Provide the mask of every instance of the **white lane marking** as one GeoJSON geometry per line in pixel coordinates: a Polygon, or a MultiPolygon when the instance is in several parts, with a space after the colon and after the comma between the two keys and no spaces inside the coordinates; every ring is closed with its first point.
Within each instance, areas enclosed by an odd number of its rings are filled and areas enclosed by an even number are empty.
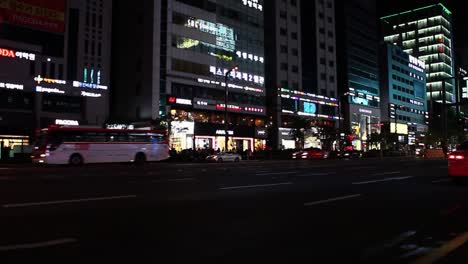
{"type": "Polygon", "coordinates": [[[451,181],[451,179],[443,178],[445,179],[434,180],[430,183],[436,183],[447,182],[451,181]]]}
{"type": "Polygon", "coordinates": [[[377,180],[366,181],[360,182],[355,182],[351,184],[355,185],[359,185],[375,183],[391,181],[403,180],[408,179],[414,177],[412,176],[407,176],[403,177],[398,177],[388,178],[377,180]]]}
{"type": "Polygon", "coordinates": [[[1,206],[4,208],[18,208],[27,207],[40,206],[55,205],[73,203],[91,202],[98,201],[116,200],[137,198],[136,197],[138,196],[134,195],[127,195],[123,196],[113,196],[105,197],[85,198],[81,199],[59,200],[53,201],[35,202],[23,203],[19,203],[5,204],[1,206]]]}
{"type": "Polygon", "coordinates": [[[165,181],[170,182],[176,182],[189,181],[193,181],[196,179],[194,178],[178,178],[176,179],[169,179],[165,181]]]}
{"type": "Polygon", "coordinates": [[[331,202],[339,201],[349,199],[356,198],[361,196],[361,194],[352,194],[354,195],[340,196],[342,197],[331,198],[329,199],[316,201],[312,202],[304,203],[304,206],[311,206],[316,205],[323,204],[331,202]]]}
{"type": "Polygon", "coordinates": [[[11,170],[13,168],[0,168],[0,170],[11,170]]]}
{"type": "Polygon", "coordinates": [[[21,244],[14,245],[0,246],[0,251],[12,251],[17,250],[32,249],[48,247],[67,244],[73,243],[77,243],[77,239],[73,238],[62,238],[64,239],[60,239],[47,241],[35,243],[21,244]]]}
{"type": "Polygon", "coordinates": [[[243,189],[254,188],[269,187],[285,185],[291,185],[294,183],[290,182],[282,182],[284,183],[266,184],[255,185],[237,186],[228,187],[218,188],[221,190],[230,190],[243,189]]]}
{"type": "Polygon", "coordinates": [[[389,175],[398,174],[402,172],[400,171],[395,171],[391,172],[387,172],[379,173],[372,174],[372,176],[376,176],[389,175]]]}
{"type": "Polygon", "coordinates": [[[306,173],[308,174],[298,175],[296,176],[301,177],[316,176],[324,176],[329,175],[336,174],[338,173],[306,173]]]}
{"type": "Polygon", "coordinates": [[[378,167],[368,166],[363,166],[361,167],[353,167],[344,169],[347,171],[350,170],[354,170],[369,169],[373,169],[378,167]]]}
{"type": "Polygon", "coordinates": [[[291,172],[275,172],[259,173],[254,174],[257,176],[261,176],[276,175],[282,175],[293,174],[298,173],[298,171],[295,171],[291,172]]]}

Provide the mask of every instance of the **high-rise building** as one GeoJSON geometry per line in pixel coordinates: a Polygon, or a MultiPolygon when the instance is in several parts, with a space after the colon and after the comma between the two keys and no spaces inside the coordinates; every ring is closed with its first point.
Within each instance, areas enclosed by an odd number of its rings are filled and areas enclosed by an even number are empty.
{"type": "Polygon", "coordinates": [[[113,31],[114,47],[113,73],[112,84],[115,85],[112,110],[115,120],[134,121],[154,120],[160,118],[169,123],[171,147],[177,150],[190,149],[225,149],[225,134],[229,136],[228,148],[237,150],[260,149],[266,145],[266,121],[264,32],[263,21],[264,8],[262,0],[244,0],[240,1],[228,0],[211,1],[169,0],[139,1],[138,3],[119,0],[115,5],[114,17],[124,17],[129,18],[115,23],[113,31]],[[228,74],[228,102],[225,106],[225,74],[228,74]],[[226,106],[229,113],[227,121],[224,116],[226,106]],[[230,125],[225,132],[225,121],[230,125]],[[237,65],[239,70],[229,71],[237,65]]]}
{"type": "Polygon", "coordinates": [[[324,139],[324,131],[331,131],[334,135],[337,122],[338,104],[337,100],[333,98],[336,94],[336,68],[334,16],[334,0],[300,1],[290,0],[292,1],[276,0],[265,3],[266,73],[267,90],[269,106],[268,110],[273,126],[270,132],[272,147],[288,149],[302,147],[332,148],[331,143],[324,139]],[[300,124],[304,124],[304,146],[298,145],[294,133],[300,124]],[[310,13],[312,9],[316,10],[317,18],[311,19],[310,13]],[[319,45],[323,49],[318,49],[319,45]]]}
{"type": "Polygon", "coordinates": [[[452,14],[445,6],[439,3],[386,16],[381,18],[385,41],[400,46],[406,52],[426,63],[427,77],[427,92],[429,101],[442,101],[443,97],[443,82],[445,79],[446,95],[447,102],[455,102],[454,80],[449,78],[454,77],[454,71],[455,67],[453,47],[452,14]]]}
{"type": "Polygon", "coordinates": [[[335,0],[316,0],[312,1],[303,1],[302,17],[303,31],[302,46],[307,48],[303,48],[303,75],[304,91],[325,96],[333,97],[337,97],[336,39],[335,26],[335,0]]]}
{"type": "Polygon", "coordinates": [[[86,125],[101,126],[108,117],[108,100],[110,72],[110,36],[112,0],[97,0],[81,1],[77,0],[47,1],[32,0],[6,1],[0,5],[0,95],[0,141],[2,145],[18,150],[21,145],[28,145],[36,130],[51,125],[86,125]]]}
{"type": "Polygon", "coordinates": [[[384,133],[389,133],[398,134],[402,143],[406,143],[412,145],[416,144],[418,138],[420,143],[428,130],[428,118],[426,92],[426,76],[425,63],[413,56],[406,53],[399,47],[392,44],[387,43],[382,46],[381,94],[382,116],[382,121],[387,124],[388,131],[384,133]]]}
{"type": "Polygon", "coordinates": [[[376,5],[375,1],[353,0],[337,3],[336,12],[336,28],[341,30],[336,39],[337,47],[337,62],[339,75],[338,82],[339,92],[338,97],[341,102],[340,109],[344,115],[344,121],[340,127],[343,132],[352,134],[347,138],[352,139],[351,142],[355,149],[362,150],[367,149],[368,136],[374,133],[380,133],[380,128],[368,124],[379,123],[381,118],[380,107],[379,64],[378,34],[377,23],[376,5]]]}

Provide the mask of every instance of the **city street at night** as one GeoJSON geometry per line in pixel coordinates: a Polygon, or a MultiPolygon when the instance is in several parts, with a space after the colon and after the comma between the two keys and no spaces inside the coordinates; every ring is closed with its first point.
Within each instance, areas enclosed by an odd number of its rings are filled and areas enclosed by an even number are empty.
{"type": "Polygon", "coordinates": [[[0,192],[2,196],[0,207],[0,253],[3,264],[34,258],[36,262],[51,261],[90,263],[99,260],[107,262],[120,260],[126,262],[141,258],[154,261],[163,260],[174,263],[181,261],[199,262],[209,260],[232,263],[244,260],[279,261],[290,261],[328,259],[322,264],[345,259],[347,263],[410,263],[429,258],[429,264],[439,259],[443,263],[455,263],[463,257],[454,245],[468,241],[468,186],[456,186],[447,176],[447,162],[443,160],[430,160],[410,158],[368,159],[354,160],[286,161],[243,161],[239,163],[183,163],[152,163],[139,166],[130,164],[86,165],[80,167],[54,166],[40,167],[11,165],[0,168],[0,192]]]}

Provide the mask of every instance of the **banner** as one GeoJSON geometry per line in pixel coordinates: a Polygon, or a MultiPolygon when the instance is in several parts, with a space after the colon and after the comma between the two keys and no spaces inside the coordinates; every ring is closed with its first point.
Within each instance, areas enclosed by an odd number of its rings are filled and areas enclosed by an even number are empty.
{"type": "Polygon", "coordinates": [[[66,4],[65,0],[0,0],[0,23],[6,23],[49,31],[63,33],[65,29],[65,16],[66,4]]]}

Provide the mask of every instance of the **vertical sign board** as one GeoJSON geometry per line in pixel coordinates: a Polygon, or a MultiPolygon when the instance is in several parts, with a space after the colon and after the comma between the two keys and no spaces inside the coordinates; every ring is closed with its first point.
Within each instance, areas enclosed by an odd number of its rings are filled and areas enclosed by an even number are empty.
{"type": "Polygon", "coordinates": [[[0,24],[5,23],[52,32],[63,33],[65,29],[65,23],[66,1],[64,0],[0,0],[0,24]]]}

